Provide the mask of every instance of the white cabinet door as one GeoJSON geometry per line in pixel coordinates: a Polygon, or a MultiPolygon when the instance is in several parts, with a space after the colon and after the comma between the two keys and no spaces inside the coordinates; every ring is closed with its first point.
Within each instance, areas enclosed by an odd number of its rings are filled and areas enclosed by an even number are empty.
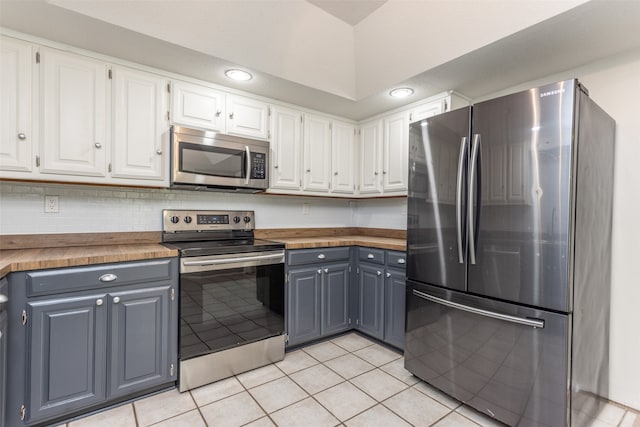
{"type": "Polygon", "coordinates": [[[167,175],[168,163],[168,123],[166,117],[167,105],[165,88],[167,83],[166,79],[156,75],[122,67],[113,67],[112,94],[112,177],[163,181],[167,175]]]}
{"type": "Polygon", "coordinates": [[[408,128],[409,124],[408,115],[405,111],[383,119],[383,128],[384,132],[383,141],[383,188],[384,192],[398,192],[407,190],[408,168],[408,128]]]}
{"type": "Polygon", "coordinates": [[[381,153],[382,149],[382,120],[375,120],[361,125],[359,134],[360,142],[360,181],[359,190],[360,194],[380,194],[382,191],[381,183],[382,159],[381,153]]]}
{"type": "Polygon", "coordinates": [[[47,173],[104,177],[106,173],[106,157],[107,149],[106,131],[107,65],[102,62],[78,55],[46,48],[41,48],[40,90],[41,128],[40,134],[42,161],[40,172],[47,173]]]}
{"type": "Polygon", "coordinates": [[[332,124],[332,163],[332,178],[331,191],[335,193],[340,193],[353,194],[355,191],[355,172],[356,160],[355,127],[348,123],[334,121],[332,124]]]}
{"type": "Polygon", "coordinates": [[[271,150],[271,173],[270,188],[297,190],[301,188],[301,177],[302,123],[302,113],[298,111],[274,106],[271,119],[272,137],[270,146],[271,150]]]}
{"type": "Polygon", "coordinates": [[[227,133],[253,138],[265,139],[269,138],[268,120],[269,112],[269,107],[266,103],[245,97],[229,94],[227,97],[227,112],[228,116],[227,125],[227,133]]]}
{"type": "Polygon", "coordinates": [[[33,137],[32,128],[32,45],[14,39],[2,37],[0,41],[0,170],[31,172],[32,168],[33,137]]]}
{"type": "Polygon", "coordinates": [[[412,109],[409,116],[409,121],[412,123],[435,115],[440,114],[445,111],[446,99],[442,99],[435,101],[431,102],[420,105],[412,109]]]}
{"type": "Polygon", "coordinates": [[[178,81],[172,82],[172,121],[176,124],[206,129],[221,132],[225,132],[225,93],[199,85],[178,81]]]}
{"type": "Polygon", "coordinates": [[[303,139],[304,165],[303,190],[309,191],[328,192],[330,188],[331,154],[331,121],[322,117],[311,115],[305,115],[304,122],[304,135],[303,139]]]}

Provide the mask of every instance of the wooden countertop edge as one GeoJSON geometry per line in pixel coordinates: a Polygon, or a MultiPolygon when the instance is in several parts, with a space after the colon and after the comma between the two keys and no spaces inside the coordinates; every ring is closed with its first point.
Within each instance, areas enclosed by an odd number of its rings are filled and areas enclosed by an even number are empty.
{"type": "Polygon", "coordinates": [[[329,236],[324,237],[292,238],[281,238],[271,239],[285,244],[286,249],[299,249],[329,247],[354,246],[363,246],[391,250],[406,251],[406,241],[402,239],[363,236],[345,236],[341,237],[329,236]]]}
{"type": "Polygon", "coordinates": [[[62,248],[56,248],[5,250],[0,251],[0,278],[12,272],[79,266],[107,263],[171,257],[178,256],[178,251],[159,244],[130,244],[126,245],[81,246],[62,248]]]}

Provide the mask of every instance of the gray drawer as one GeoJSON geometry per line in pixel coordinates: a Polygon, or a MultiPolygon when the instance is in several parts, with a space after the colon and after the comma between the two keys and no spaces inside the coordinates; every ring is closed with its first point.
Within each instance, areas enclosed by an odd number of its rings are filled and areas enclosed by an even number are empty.
{"type": "Polygon", "coordinates": [[[349,261],[350,247],[338,247],[334,248],[304,249],[287,251],[287,263],[289,266],[331,262],[336,261],[349,261]]]}
{"type": "Polygon", "coordinates": [[[403,252],[387,251],[387,267],[395,268],[406,269],[406,253],[403,252]]]}
{"type": "Polygon", "coordinates": [[[158,260],[124,263],[104,264],[82,267],[76,267],[27,272],[27,297],[90,289],[95,289],[103,287],[111,287],[139,283],[170,280],[172,276],[172,269],[176,268],[171,259],[158,259],[158,260]]]}
{"type": "Polygon", "coordinates": [[[381,249],[368,248],[364,247],[359,247],[359,260],[362,261],[384,265],[385,261],[385,251],[381,249]]]}

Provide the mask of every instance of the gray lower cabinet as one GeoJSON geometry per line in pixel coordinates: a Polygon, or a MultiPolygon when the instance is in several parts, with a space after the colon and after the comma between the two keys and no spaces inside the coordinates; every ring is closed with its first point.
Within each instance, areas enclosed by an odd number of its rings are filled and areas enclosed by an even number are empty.
{"type": "Polygon", "coordinates": [[[16,273],[9,276],[10,288],[16,290],[9,303],[10,318],[23,319],[9,325],[10,339],[8,385],[12,392],[7,398],[6,424],[11,427],[47,423],[104,406],[137,395],[171,385],[176,381],[178,309],[178,268],[176,258],[149,261],[16,273]]]}
{"type": "Polygon", "coordinates": [[[287,324],[288,346],[296,345],[326,336],[351,329],[350,317],[350,248],[330,248],[287,251],[287,265],[288,295],[287,324]]]}
{"type": "Polygon", "coordinates": [[[385,302],[384,341],[400,349],[404,349],[405,327],[405,289],[406,273],[402,270],[388,269],[385,274],[385,302]]]}
{"type": "Polygon", "coordinates": [[[358,329],[364,333],[381,340],[384,338],[384,268],[385,267],[361,262],[358,268],[358,283],[359,305],[358,329]]]}

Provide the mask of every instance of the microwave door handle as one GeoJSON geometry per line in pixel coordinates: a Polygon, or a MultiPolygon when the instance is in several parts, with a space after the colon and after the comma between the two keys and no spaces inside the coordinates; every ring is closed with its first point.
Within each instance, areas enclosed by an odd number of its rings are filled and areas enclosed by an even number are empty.
{"type": "Polygon", "coordinates": [[[249,146],[245,146],[245,148],[246,160],[245,158],[246,166],[245,185],[248,185],[251,173],[251,152],[249,146]]]}

